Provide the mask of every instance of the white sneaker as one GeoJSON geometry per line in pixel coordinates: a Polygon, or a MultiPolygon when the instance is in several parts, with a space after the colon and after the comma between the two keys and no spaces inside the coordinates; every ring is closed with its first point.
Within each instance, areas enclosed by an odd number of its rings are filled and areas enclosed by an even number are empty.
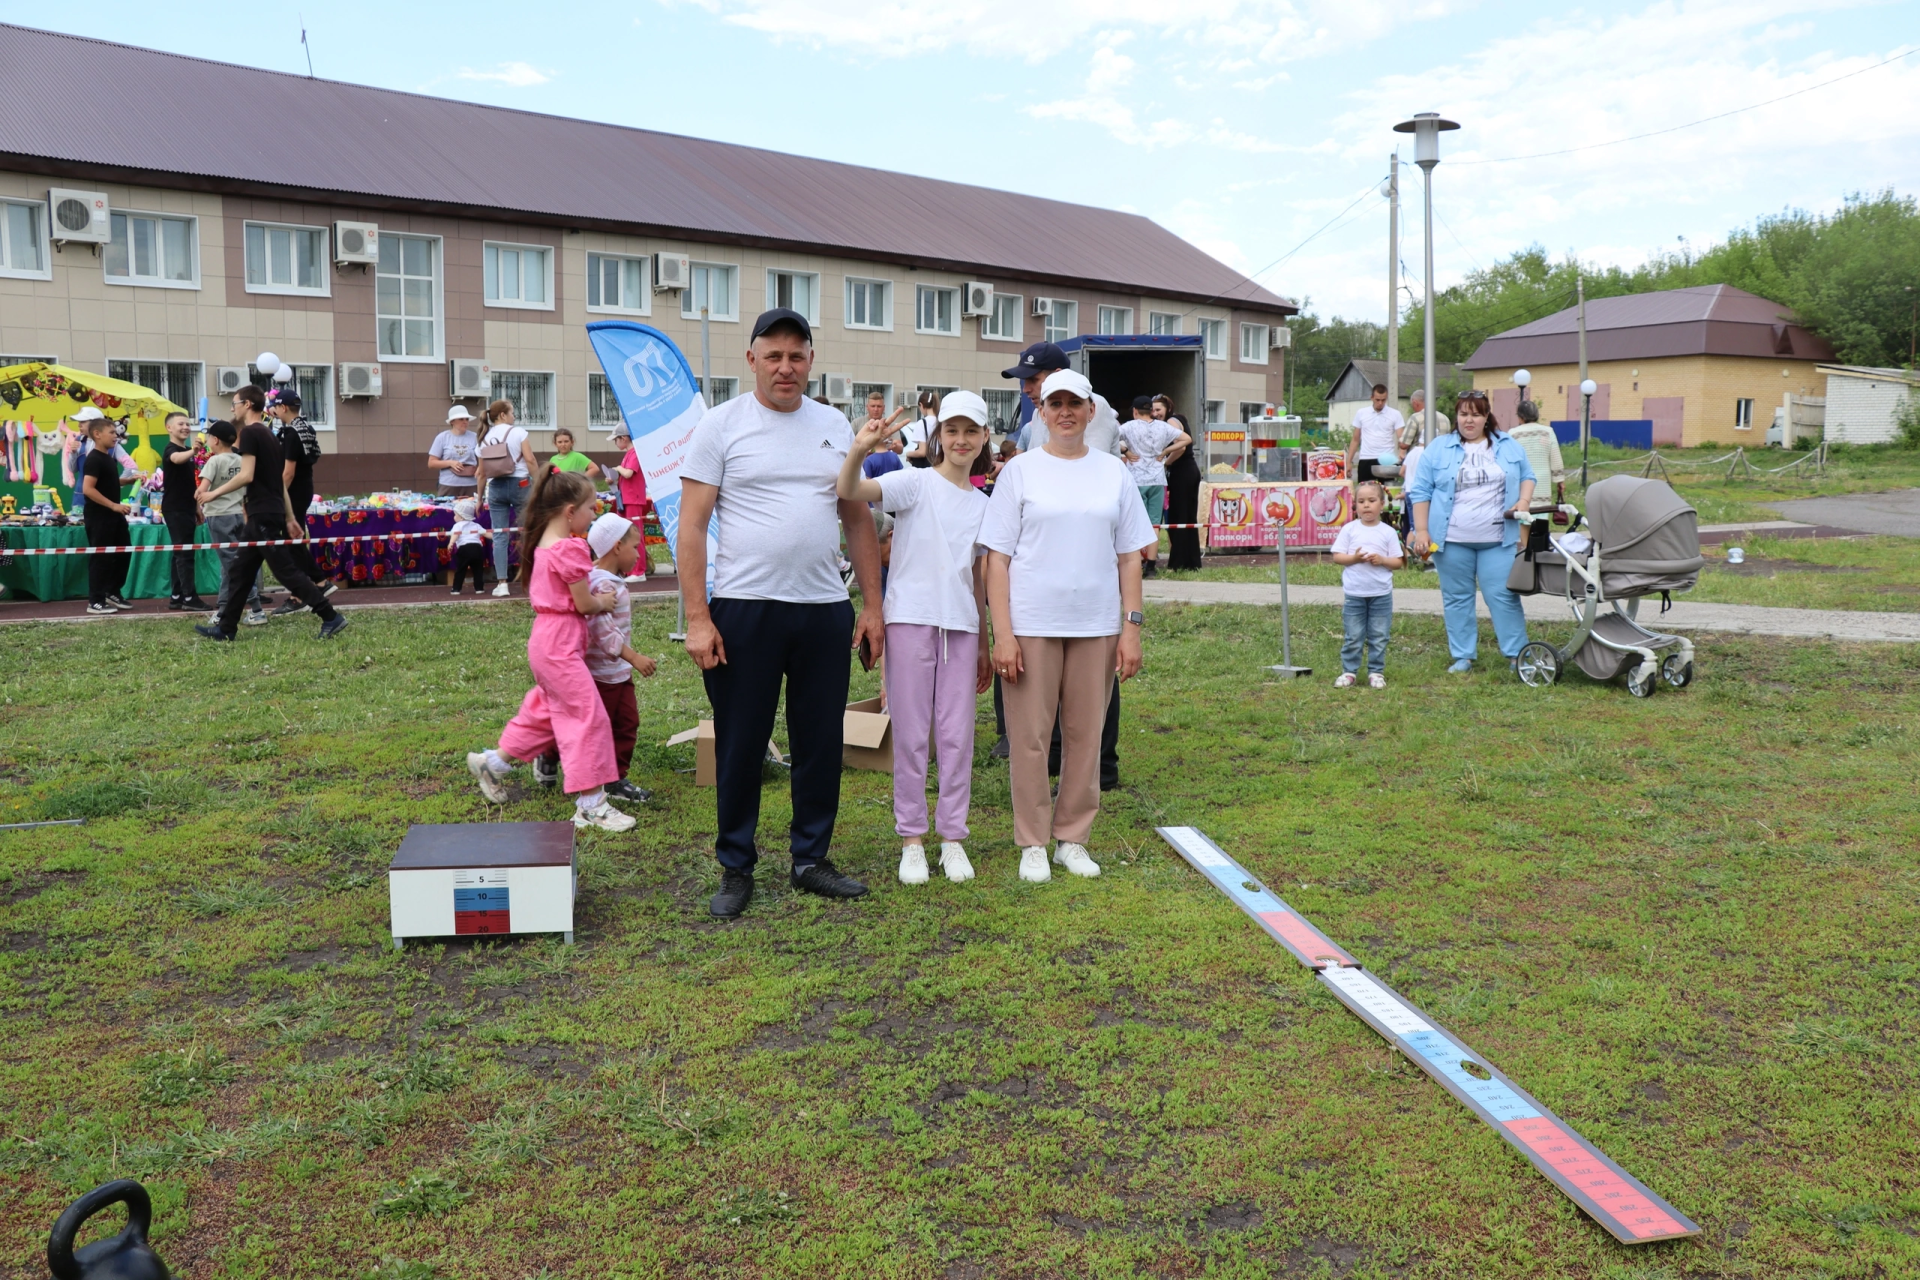
{"type": "Polygon", "coordinates": [[[1373,689],[1382,689],[1386,687],[1386,682],[1384,678],[1384,674],[1380,672],[1374,672],[1369,674],[1368,679],[1369,687],[1373,689]]]}
{"type": "Polygon", "coordinates": [[[953,841],[946,841],[941,844],[940,864],[949,880],[956,883],[972,879],[974,875],[974,870],[962,845],[953,841]]]}
{"type": "Polygon", "coordinates": [[[636,825],[635,818],[616,809],[604,799],[599,805],[589,810],[576,809],[573,821],[576,828],[597,827],[610,832],[625,832],[636,825]]]}
{"type": "Polygon", "coordinates": [[[245,625],[252,626],[266,626],[269,621],[269,614],[261,609],[252,609],[245,614],[242,620],[245,625]]]}
{"type": "Polygon", "coordinates": [[[467,764],[483,795],[489,801],[496,804],[503,804],[507,802],[508,796],[500,778],[490,770],[485,752],[470,752],[467,756],[467,764]]]}
{"type": "Polygon", "coordinates": [[[508,583],[503,581],[497,584],[491,594],[495,597],[506,597],[510,595],[510,589],[508,583]]]}
{"type": "Polygon", "coordinates": [[[1099,865],[1091,860],[1083,846],[1072,842],[1059,842],[1052,859],[1073,874],[1082,877],[1098,877],[1101,873],[1099,865]]]}
{"type": "Polygon", "coordinates": [[[921,843],[910,843],[903,846],[898,874],[901,883],[911,885],[920,885],[928,882],[929,874],[924,849],[921,843]]]}
{"type": "Polygon", "coordinates": [[[1048,865],[1046,850],[1038,845],[1022,849],[1019,873],[1021,880],[1038,883],[1051,881],[1051,873],[1048,865]]]}
{"type": "Polygon", "coordinates": [[[1343,672],[1334,682],[1334,688],[1346,688],[1353,687],[1358,680],[1354,672],[1343,672]]]}

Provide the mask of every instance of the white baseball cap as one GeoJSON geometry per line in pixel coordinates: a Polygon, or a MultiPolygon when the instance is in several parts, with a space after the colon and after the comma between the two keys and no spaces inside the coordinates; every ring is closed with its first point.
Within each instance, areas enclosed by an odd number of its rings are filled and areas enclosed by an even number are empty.
{"type": "Polygon", "coordinates": [[[448,410],[446,420],[450,423],[457,420],[470,420],[472,416],[468,409],[462,404],[454,404],[448,410]]]}
{"type": "Polygon", "coordinates": [[[991,416],[984,399],[976,393],[965,390],[956,390],[946,394],[941,403],[938,417],[941,422],[958,417],[967,419],[983,427],[989,424],[991,416]]]}
{"type": "Polygon", "coordinates": [[[590,528],[586,538],[596,560],[605,555],[622,541],[633,527],[633,522],[623,516],[611,512],[597,516],[590,528]]]}
{"type": "Polygon", "coordinates": [[[1073,370],[1061,369],[1048,375],[1042,385],[1040,398],[1043,403],[1055,391],[1065,391],[1082,400],[1093,400],[1093,390],[1088,379],[1083,375],[1073,370]]]}
{"type": "Polygon", "coordinates": [[[95,406],[89,405],[82,407],[72,415],[72,421],[79,422],[90,422],[104,419],[106,415],[95,406]]]}

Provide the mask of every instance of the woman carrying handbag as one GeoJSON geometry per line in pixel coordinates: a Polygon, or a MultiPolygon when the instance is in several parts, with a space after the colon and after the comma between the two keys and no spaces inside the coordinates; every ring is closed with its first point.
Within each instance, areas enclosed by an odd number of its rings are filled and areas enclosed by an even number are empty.
{"type": "Polygon", "coordinates": [[[526,430],[516,426],[514,408],[508,400],[494,400],[485,413],[488,425],[478,451],[478,477],[485,490],[493,536],[493,556],[497,585],[492,594],[496,597],[509,596],[509,535],[529,497],[531,478],[538,469],[526,430]]]}

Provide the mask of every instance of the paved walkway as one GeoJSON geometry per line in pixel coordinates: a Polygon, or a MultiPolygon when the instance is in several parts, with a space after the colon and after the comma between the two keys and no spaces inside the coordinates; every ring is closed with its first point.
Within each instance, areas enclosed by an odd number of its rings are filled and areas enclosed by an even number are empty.
{"type": "Polygon", "coordinates": [[[1886,492],[1837,495],[1763,504],[1793,521],[1834,526],[1864,533],[1920,537],[1920,488],[1886,492]]]}
{"type": "MultiPolygon", "coordinates": [[[[1676,601],[1668,614],[1658,615],[1658,600],[1642,606],[1642,621],[1652,629],[1692,630],[1857,641],[1920,642],[1920,614],[1795,609],[1676,601]]],[[[1152,581],[1143,584],[1147,601],[1161,603],[1278,605],[1278,584],[1152,581]]],[[[1572,626],[1572,614],[1562,597],[1530,596],[1521,598],[1529,622],[1572,626]]],[[[1396,612],[1438,615],[1443,611],[1439,589],[1396,589],[1394,603],[1396,612]]],[[[1344,595],[1339,587],[1294,585],[1289,588],[1290,604],[1339,607],[1344,595]]],[[[1488,616],[1484,604],[1477,602],[1480,616],[1488,616]]]]}
{"type": "MultiPolygon", "coordinates": [[[[525,589],[515,584],[513,597],[498,600],[489,594],[452,596],[445,585],[425,584],[340,589],[331,601],[342,612],[446,605],[465,606],[526,606],[525,589]]],[[[133,601],[135,610],[110,616],[87,615],[85,601],[41,601],[0,599],[0,624],[49,621],[66,621],[108,625],[118,621],[172,619],[182,624],[207,622],[208,614],[169,611],[166,600],[146,599],[133,601]]],[[[651,575],[647,583],[631,588],[637,598],[664,594],[670,600],[678,587],[672,575],[651,575]]],[[[315,620],[310,615],[276,621],[275,626],[291,622],[310,627],[315,620]]],[[[269,593],[283,598],[284,589],[274,585],[269,593]]]]}

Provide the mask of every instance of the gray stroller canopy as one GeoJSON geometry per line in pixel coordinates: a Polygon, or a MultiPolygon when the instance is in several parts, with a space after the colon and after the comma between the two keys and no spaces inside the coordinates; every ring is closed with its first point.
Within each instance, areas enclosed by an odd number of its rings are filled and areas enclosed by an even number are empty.
{"type": "MultiPolygon", "coordinates": [[[[1704,562],[1699,552],[1696,512],[1666,482],[1617,475],[1595,483],[1587,491],[1586,522],[1593,542],[1601,552],[1601,584],[1608,600],[1624,600],[1653,593],[1690,590],[1696,585],[1704,562]]],[[[1555,550],[1517,556],[1507,586],[1521,594],[1568,592],[1568,572],[1564,558],[1555,550]]],[[[1589,563],[1587,554],[1580,555],[1581,564],[1589,563]]]]}

